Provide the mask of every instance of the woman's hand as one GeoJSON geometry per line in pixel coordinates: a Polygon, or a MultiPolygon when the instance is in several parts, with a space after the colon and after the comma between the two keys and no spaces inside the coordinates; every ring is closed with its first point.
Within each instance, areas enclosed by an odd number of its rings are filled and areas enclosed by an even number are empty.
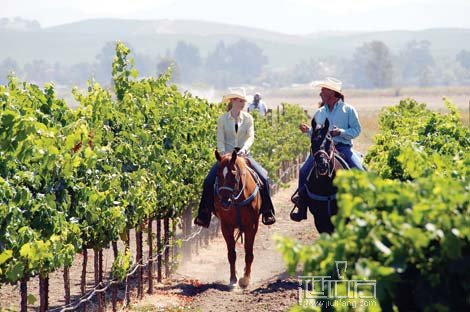
{"type": "Polygon", "coordinates": [[[302,133],[307,133],[310,129],[310,128],[307,124],[303,123],[299,125],[299,128],[302,133]]]}
{"type": "Polygon", "coordinates": [[[242,148],[243,149],[240,149],[237,153],[237,155],[246,157],[247,155],[246,151],[242,148]]]}

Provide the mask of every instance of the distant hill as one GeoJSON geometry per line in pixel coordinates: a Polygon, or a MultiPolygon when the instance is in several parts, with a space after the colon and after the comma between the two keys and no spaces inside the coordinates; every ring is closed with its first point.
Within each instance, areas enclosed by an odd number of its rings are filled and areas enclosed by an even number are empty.
{"type": "Polygon", "coordinates": [[[21,64],[38,58],[53,63],[57,62],[68,65],[80,62],[93,62],[105,43],[109,41],[121,40],[127,42],[138,52],[154,57],[165,54],[167,50],[173,50],[180,39],[197,45],[204,56],[211,51],[220,40],[230,43],[243,38],[255,42],[263,49],[269,60],[269,66],[277,67],[292,65],[303,59],[323,57],[351,58],[355,48],[365,42],[373,40],[380,40],[387,44],[394,52],[398,52],[409,40],[428,40],[431,44],[431,51],[436,58],[454,58],[457,53],[463,49],[470,50],[470,29],[433,29],[418,31],[354,32],[321,32],[303,36],[297,36],[240,26],[218,23],[184,20],[131,20],[109,19],[92,19],[48,28],[32,27],[0,27],[0,41],[2,45],[0,52],[0,61],[7,57],[11,57],[21,64]]]}
{"type": "Polygon", "coordinates": [[[243,37],[257,39],[266,39],[272,41],[289,41],[289,37],[294,40],[302,40],[302,37],[293,36],[280,33],[242,26],[212,22],[184,20],[135,20],[113,19],[92,19],[64,25],[46,28],[48,32],[62,33],[102,35],[113,35],[117,34],[125,36],[144,35],[153,35],[157,34],[166,35],[182,35],[209,36],[226,35],[243,37]]]}
{"type": "Polygon", "coordinates": [[[17,17],[12,19],[8,18],[0,18],[0,31],[2,30],[27,31],[36,31],[41,29],[39,22],[35,20],[30,20],[22,19],[21,17],[17,17]]]}

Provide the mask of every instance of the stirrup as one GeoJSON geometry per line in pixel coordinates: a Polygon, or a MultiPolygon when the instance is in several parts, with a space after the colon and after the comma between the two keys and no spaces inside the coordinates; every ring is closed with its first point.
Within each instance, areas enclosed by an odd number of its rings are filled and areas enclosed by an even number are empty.
{"type": "Polygon", "coordinates": [[[294,193],[294,195],[292,195],[291,200],[291,201],[294,205],[295,206],[299,207],[300,200],[300,196],[295,194],[298,194],[296,193],[298,192],[294,193]]]}
{"type": "Polygon", "coordinates": [[[299,206],[300,198],[300,188],[297,188],[295,192],[294,193],[291,197],[291,201],[295,206],[299,206]]]}
{"type": "Polygon", "coordinates": [[[290,213],[290,218],[292,221],[299,222],[307,219],[307,207],[303,204],[301,204],[301,200],[302,200],[299,193],[299,187],[291,197],[291,201],[294,205],[290,213]],[[297,208],[298,209],[295,213],[294,210],[297,208]],[[300,206],[304,206],[303,208],[300,206]]]}
{"type": "Polygon", "coordinates": [[[294,206],[291,211],[290,214],[290,219],[294,221],[299,222],[307,219],[307,207],[304,206],[303,209],[300,204],[301,199],[300,196],[293,196],[291,199],[291,200],[294,204],[294,206]],[[295,211],[297,207],[297,211],[294,212],[294,209],[295,211]]]}
{"type": "Polygon", "coordinates": [[[300,222],[307,219],[307,214],[305,209],[305,212],[301,212],[301,210],[298,206],[294,206],[290,213],[290,218],[291,220],[296,222],[300,222]],[[297,207],[298,209],[298,211],[294,212],[294,211],[297,207]]]}
{"type": "Polygon", "coordinates": [[[271,225],[275,223],[276,221],[274,215],[262,215],[262,223],[265,225],[271,225]]]}

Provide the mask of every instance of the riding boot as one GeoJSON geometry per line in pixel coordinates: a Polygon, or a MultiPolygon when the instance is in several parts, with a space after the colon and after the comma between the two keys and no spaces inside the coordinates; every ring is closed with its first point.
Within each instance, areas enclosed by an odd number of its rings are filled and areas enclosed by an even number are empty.
{"type": "Polygon", "coordinates": [[[291,212],[290,215],[291,220],[298,222],[302,221],[307,219],[307,206],[302,198],[306,198],[301,196],[301,191],[298,191],[299,194],[297,196],[297,190],[292,197],[291,200],[294,204],[294,207],[291,212]],[[296,207],[298,208],[297,212],[293,212],[296,207]]]}
{"type": "Polygon", "coordinates": [[[210,170],[207,176],[204,181],[203,186],[203,190],[201,200],[199,205],[198,214],[194,221],[195,224],[204,227],[208,228],[211,220],[212,213],[214,210],[214,186],[216,178],[217,170],[219,164],[215,163],[210,170]]]}
{"type": "Polygon", "coordinates": [[[268,190],[265,189],[270,186],[266,186],[261,189],[262,202],[261,209],[262,219],[262,223],[265,225],[271,225],[275,223],[276,222],[275,217],[275,213],[273,204],[268,190]]]}
{"type": "Polygon", "coordinates": [[[211,219],[214,204],[213,201],[212,190],[213,189],[204,187],[202,196],[201,201],[199,205],[198,214],[194,221],[194,224],[207,228],[209,227],[211,219]]]}

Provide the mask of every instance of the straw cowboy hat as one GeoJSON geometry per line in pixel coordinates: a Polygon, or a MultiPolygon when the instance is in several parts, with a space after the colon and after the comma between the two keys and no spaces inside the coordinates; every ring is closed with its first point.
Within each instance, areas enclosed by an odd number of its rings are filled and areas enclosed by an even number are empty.
{"type": "Polygon", "coordinates": [[[222,101],[222,103],[229,103],[231,99],[237,98],[247,101],[246,97],[246,93],[245,88],[229,88],[230,92],[223,96],[222,101]]]}
{"type": "Polygon", "coordinates": [[[337,92],[344,96],[344,95],[342,91],[342,81],[332,77],[328,77],[321,81],[314,81],[311,85],[315,88],[326,88],[337,92]]]}

